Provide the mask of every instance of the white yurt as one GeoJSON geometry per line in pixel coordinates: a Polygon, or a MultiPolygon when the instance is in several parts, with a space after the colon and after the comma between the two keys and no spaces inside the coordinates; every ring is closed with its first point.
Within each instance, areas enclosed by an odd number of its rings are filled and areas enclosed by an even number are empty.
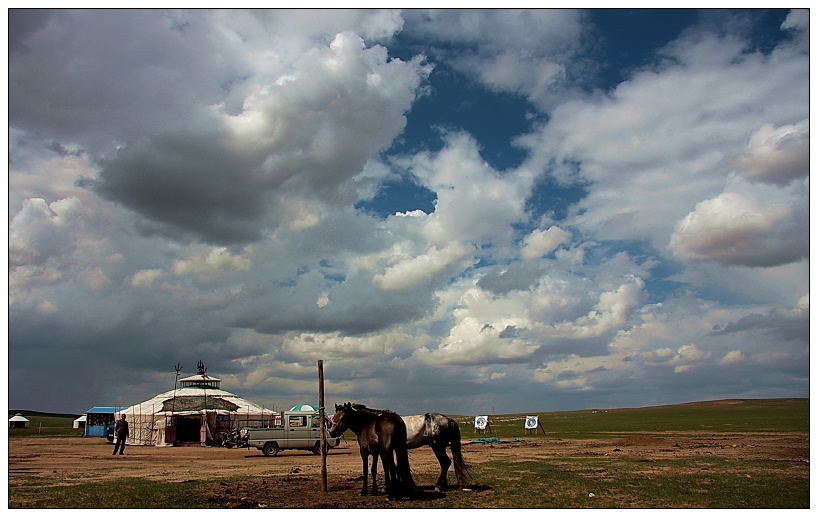
{"type": "Polygon", "coordinates": [[[116,420],[124,414],[129,425],[128,445],[151,445],[162,446],[196,444],[207,445],[216,445],[220,443],[221,433],[244,427],[270,427],[277,413],[253,403],[220,388],[221,379],[207,375],[203,362],[199,361],[196,375],[181,379],[177,388],[157,395],[148,400],[123,409],[117,413],[116,420]]]}
{"type": "Polygon", "coordinates": [[[73,428],[76,429],[85,429],[87,420],[87,415],[82,415],[73,421],[73,428]]]}
{"type": "Polygon", "coordinates": [[[15,415],[9,418],[9,428],[30,428],[30,421],[26,418],[20,413],[16,413],[15,415]]]}

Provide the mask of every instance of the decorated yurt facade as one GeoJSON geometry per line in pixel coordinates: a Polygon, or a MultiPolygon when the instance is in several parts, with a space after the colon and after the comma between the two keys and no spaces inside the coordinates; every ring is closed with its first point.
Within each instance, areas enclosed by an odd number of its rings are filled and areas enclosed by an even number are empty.
{"type": "Polygon", "coordinates": [[[277,413],[253,403],[220,388],[220,379],[207,375],[203,364],[200,360],[197,374],[180,380],[179,386],[172,390],[159,394],[148,400],[123,409],[117,416],[124,414],[129,424],[129,436],[126,443],[130,445],[148,445],[165,446],[185,444],[219,445],[222,433],[244,427],[263,427],[271,425],[277,413]]]}

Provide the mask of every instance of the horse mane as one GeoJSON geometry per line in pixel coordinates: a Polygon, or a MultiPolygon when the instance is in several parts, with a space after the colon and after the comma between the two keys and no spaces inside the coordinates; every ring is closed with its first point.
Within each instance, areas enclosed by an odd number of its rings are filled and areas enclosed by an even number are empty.
{"type": "Polygon", "coordinates": [[[394,414],[395,412],[391,410],[387,409],[377,409],[368,407],[363,404],[355,403],[349,403],[349,407],[354,410],[357,411],[373,415],[390,414],[394,414]]]}

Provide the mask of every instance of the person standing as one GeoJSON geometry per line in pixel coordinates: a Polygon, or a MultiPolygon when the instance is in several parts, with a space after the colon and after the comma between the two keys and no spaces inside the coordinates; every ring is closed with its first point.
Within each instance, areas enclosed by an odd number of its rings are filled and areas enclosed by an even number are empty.
{"type": "Polygon", "coordinates": [[[115,436],[116,440],[113,455],[117,455],[117,450],[119,450],[119,456],[124,454],[125,443],[129,433],[128,423],[125,414],[121,414],[120,420],[116,423],[115,430],[115,436]]]}

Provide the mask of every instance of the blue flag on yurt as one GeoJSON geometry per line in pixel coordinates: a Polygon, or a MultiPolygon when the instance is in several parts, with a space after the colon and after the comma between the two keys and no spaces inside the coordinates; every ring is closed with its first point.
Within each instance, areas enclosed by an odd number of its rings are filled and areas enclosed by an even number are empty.
{"type": "Polygon", "coordinates": [[[488,420],[488,416],[476,416],[475,419],[475,428],[477,429],[481,429],[481,430],[486,428],[488,420]]]}
{"type": "Polygon", "coordinates": [[[536,429],[538,426],[538,416],[527,416],[525,422],[525,429],[536,429]]]}

